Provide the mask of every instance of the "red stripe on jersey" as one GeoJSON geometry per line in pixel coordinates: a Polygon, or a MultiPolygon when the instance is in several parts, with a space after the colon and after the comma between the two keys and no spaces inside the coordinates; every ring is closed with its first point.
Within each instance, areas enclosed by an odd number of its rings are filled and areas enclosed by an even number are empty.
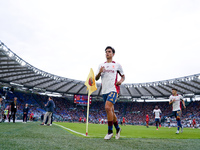
{"type": "MultiPolygon", "coordinates": [[[[117,63],[114,61],[112,61],[112,63],[117,63]]],[[[106,63],[108,62],[103,62],[106,63]]]]}
{"type": "Polygon", "coordinates": [[[117,79],[118,73],[116,73],[115,85],[116,90],[119,95],[120,90],[120,86],[118,85],[116,85],[117,81],[117,79]]]}
{"type": "Polygon", "coordinates": [[[181,100],[180,103],[180,110],[182,110],[181,100]]]}

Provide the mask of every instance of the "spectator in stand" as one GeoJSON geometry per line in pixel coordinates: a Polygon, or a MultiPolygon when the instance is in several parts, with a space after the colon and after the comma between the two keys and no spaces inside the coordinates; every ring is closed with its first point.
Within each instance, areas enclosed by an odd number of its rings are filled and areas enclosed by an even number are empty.
{"type": "Polygon", "coordinates": [[[193,129],[196,128],[196,121],[194,117],[193,119],[193,124],[192,122],[193,128],[193,129]]]}
{"type": "Polygon", "coordinates": [[[46,109],[47,107],[47,112],[45,113],[43,121],[41,125],[47,125],[45,123],[45,122],[47,118],[47,115],[49,119],[48,120],[48,125],[47,123],[48,126],[52,126],[51,121],[51,117],[55,107],[55,104],[52,97],[49,97],[47,104],[45,104],[46,109]]]}
{"type": "Polygon", "coordinates": [[[147,113],[146,118],[146,127],[149,128],[149,117],[147,113]]]}
{"type": "Polygon", "coordinates": [[[15,117],[17,110],[17,104],[18,106],[17,101],[17,97],[14,97],[14,101],[12,102],[11,103],[11,115],[13,118],[13,123],[15,123],[15,117]]]}
{"type": "Polygon", "coordinates": [[[44,117],[44,116],[43,112],[41,116],[41,121],[43,121],[44,117]]]}
{"type": "Polygon", "coordinates": [[[25,107],[23,109],[23,123],[26,123],[27,122],[27,118],[29,109],[28,104],[25,104],[25,107]]]}
{"type": "Polygon", "coordinates": [[[82,117],[80,117],[79,120],[80,123],[82,121],[82,117]]]}
{"type": "Polygon", "coordinates": [[[34,114],[35,113],[31,112],[30,117],[30,121],[33,121],[34,114]]]}
{"type": "Polygon", "coordinates": [[[11,105],[9,105],[11,104],[7,105],[6,109],[8,110],[8,116],[7,114],[8,121],[10,124],[11,114],[11,105]]]}
{"type": "Polygon", "coordinates": [[[3,99],[1,95],[0,96],[0,123],[3,122],[3,115],[2,112],[3,114],[2,108],[3,110],[3,99]]]}
{"type": "Polygon", "coordinates": [[[86,123],[86,118],[84,118],[84,123],[86,123]]]}

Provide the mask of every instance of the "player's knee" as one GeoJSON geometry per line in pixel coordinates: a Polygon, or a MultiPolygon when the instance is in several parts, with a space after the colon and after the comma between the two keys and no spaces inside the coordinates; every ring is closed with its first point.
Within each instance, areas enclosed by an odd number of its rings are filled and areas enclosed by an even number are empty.
{"type": "Polygon", "coordinates": [[[108,106],[105,106],[106,113],[107,112],[112,111],[112,108],[108,106]]]}

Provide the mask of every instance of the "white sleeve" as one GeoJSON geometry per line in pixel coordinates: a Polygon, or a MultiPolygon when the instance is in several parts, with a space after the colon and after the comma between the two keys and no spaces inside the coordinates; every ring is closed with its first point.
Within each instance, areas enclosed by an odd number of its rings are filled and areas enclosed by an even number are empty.
{"type": "Polygon", "coordinates": [[[96,75],[99,73],[101,66],[101,64],[100,64],[97,70],[96,75]]]}
{"type": "Polygon", "coordinates": [[[124,73],[121,65],[118,63],[118,67],[117,72],[118,70],[120,74],[123,75],[124,75],[124,73]]]}
{"type": "Polygon", "coordinates": [[[170,96],[169,98],[170,102],[172,100],[172,96],[170,96]]]}
{"type": "Polygon", "coordinates": [[[180,95],[180,100],[184,100],[182,95],[180,95]]]}

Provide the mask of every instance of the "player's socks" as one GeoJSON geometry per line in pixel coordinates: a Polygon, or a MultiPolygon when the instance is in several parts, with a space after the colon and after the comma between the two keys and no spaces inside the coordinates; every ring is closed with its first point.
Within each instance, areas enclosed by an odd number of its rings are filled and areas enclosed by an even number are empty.
{"type": "Polygon", "coordinates": [[[116,121],[115,123],[114,121],[114,125],[117,131],[119,128],[118,121],[116,121]]]}
{"type": "Polygon", "coordinates": [[[178,125],[177,129],[179,132],[180,127],[178,125]]]}
{"type": "Polygon", "coordinates": [[[158,128],[158,123],[156,123],[156,128],[158,128]]]}
{"type": "Polygon", "coordinates": [[[113,121],[108,121],[108,134],[114,133],[113,132],[113,121]]]}

